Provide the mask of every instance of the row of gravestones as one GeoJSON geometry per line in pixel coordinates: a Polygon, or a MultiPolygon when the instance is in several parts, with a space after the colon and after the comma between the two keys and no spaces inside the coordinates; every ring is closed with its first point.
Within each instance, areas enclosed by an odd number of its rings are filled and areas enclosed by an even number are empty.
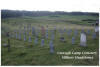
{"type": "MultiPolygon", "coordinates": [[[[45,33],[45,29],[46,28],[42,27],[41,32],[42,37],[44,38],[44,37],[48,38],[48,30],[46,30],[46,35],[45,33]]],[[[59,32],[61,37],[60,40],[63,41],[64,41],[64,37],[63,36],[64,32],[66,32],[66,29],[62,30],[60,28],[59,32]]],[[[32,35],[35,35],[37,38],[39,31],[39,29],[37,33],[36,30],[34,27],[32,27],[32,35]]],[[[75,36],[79,35],[78,34],[78,30],[74,30],[74,37],[72,37],[72,41],[74,44],[75,36]]],[[[55,36],[54,32],[56,29],[55,27],[54,30],[51,30],[52,34],[51,37],[52,41],[54,38],[54,34],[55,36]]],[[[19,32],[19,37],[16,31],[16,40],[18,37],[20,41],[21,39],[21,32],[19,32]]],[[[26,38],[25,31],[26,33],[25,28],[24,26],[24,33],[23,31],[24,37],[24,41],[26,41],[26,38]]],[[[72,30],[70,30],[72,29],[68,30],[67,35],[68,33],[68,36],[71,34],[72,30]]],[[[96,33],[93,33],[92,38],[95,39],[96,37],[96,33]]],[[[29,33],[30,30],[31,32],[31,30],[30,28],[29,31],[27,31],[27,35],[29,35],[29,33]]],[[[87,30],[87,34],[90,34],[90,30],[87,30]]],[[[29,41],[30,43],[31,41],[31,37],[29,36],[29,41]]],[[[84,31],[83,29],[82,31],[84,31]]]]}
{"type": "MultiPolygon", "coordinates": [[[[55,35],[56,29],[50,31],[52,32],[51,35],[51,39],[49,44],[50,48],[50,53],[54,53],[54,48],[53,41],[55,37],[55,35]]],[[[82,46],[86,46],[86,34],[83,29],[82,31],[80,39],[81,39],[80,45],[82,46]]],[[[34,43],[37,44],[38,42],[38,36],[37,38],[39,31],[37,33],[36,30],[33,26],[32,29],[32,35],[33,35],[35,34],[35,38],[34,43]]],[[[41,40],[41,46],[44,46],[44,37],[45,31],[44,27],[42,27],[41,32],[41,33],[43,37],[41,40]]],[[[66,32],[66,29],[62,30],[59,30],[60,36],[61,36],[60,41],[66,42],[65,41],[65,40],[63,36],[64,32],[66,32]]],[[[72,38],[72,44],[75,44],[75,37],[77,34],[78,36],[78,30],[75,30],[74,33],[75,36],[73,37],[72,38]]],[[[19,36],[17,33],[16,31],[16,39],[20,38],[18,39],[21,40],[21,32],[19,32],[19,36]]],[[[25,32],[26,32],[24,27],[24,33],[23,31],[24,37],[24,41],[26,41],[26,37],[25,32]]],[[[73,30],[68,30],[67,34],[70,35],[72,31],[73,30]]],[[[46,35],[45,35],[47,39],[48,37],[48,30],[46,30],[46,35]]],[[[93,33],[93,37],[95,40],[96,36],[96,33],[93,33]]],[[[32,36],[29,36],[29,40],[27,41],[32,42],[31,37],[32,36]]],[[[90,30],[87,30],[87,34],[91,33],[90,32],[90,30]]],[[[29,32],[26,33],[29,35],[29,32]]],[[[31,31],[31,29],[28,30],[31,31]]]]}
{"type": "MultiPolygon", "coordinates": [[[[45,29],[41,29],[41,33],[42,37],[44,37],[48,38],[48,30],[46,30],[46,35],[45,33],[45,29]]],[[[38,35],[40,31],[38,29],[37,33],[34,27],[32,27],[32,35],[38,36],[38,35]]],[[[63,32],[63,30],[59,30],[60,35],[61,37],[61,39],[63,39],[63,35],[65,31],[66,33],[66,29],[65,28],[63,32]]],[[[21,38],[21,33],[20,31],[18,36],[18,33],[16,31],[16,40],[18,37],[19,36],[19,41],[21,38]]],[[[78,30],[74,30],[74,37],[78,35],[78,30]]],[[[54,34],[55,36],[54,31],[55,30],[51,30],[52,33],[51,38],[54,39],[54,34]]],[[[71,34],[72,30],[68,30],[67,35],[69,36],[71,34]]],[[[23,32],[24,38],[24,42],[26,39],[26,34],[25,33],[26,31],[23,32]]],[[[96,33],[93,33],[92,37],[95,38],[96,37],[96,33]]],[[[87,34],[90,34],[90,30],[87,30],[87,34]]],[[[27,31],[27,35],[29,35],[29,31],[27,31]]],[[[29,38],[30,39],[31,39],[30,35],[29,38]]],[[[13,34],[12,36],[14,37],[13,34]]],[[[74,39],[73,37],[72,39],[74,39]]]]}

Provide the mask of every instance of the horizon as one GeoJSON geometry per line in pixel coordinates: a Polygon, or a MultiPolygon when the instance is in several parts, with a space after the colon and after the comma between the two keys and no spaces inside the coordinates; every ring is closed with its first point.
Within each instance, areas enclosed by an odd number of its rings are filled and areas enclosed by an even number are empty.
{"type": "Polygon", "coordinates": [[[29,12],[34,11],[38,11],[36,12],[40,11],[44,11],[53,12],[68,12],[66,13],[76,12],[89,13],[100,13],[98,12],[90,12],[78,11],[55,11],[43,10],[20,10],[8,9],[2,9],[0,10],[5,10],[18,11],[31,11],[29,12]]]}

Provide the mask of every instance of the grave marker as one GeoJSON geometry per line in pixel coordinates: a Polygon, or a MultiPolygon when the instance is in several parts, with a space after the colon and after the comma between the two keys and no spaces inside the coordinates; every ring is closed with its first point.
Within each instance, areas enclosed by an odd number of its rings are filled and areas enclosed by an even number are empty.
{"type": "Polygon", "coordinates": [[[48,40],[48,33],[46,33],[46,37],[48,40]]]}
{"type": "Polygon", "coordinates": [[[52,39],[49,43],[50,51],[50,53],[54,53],[54,49],[53,42],[52,39]]]}
{"type": "Polygon", "coordinates": [[[44,46],[44,39],[41,39],[41,46],[44,46]]]}
{"type": "Polygon", "coordinates": [[[21,40],[21,32],[19,32],[19,40],[21,40]]]}
{"type": "Polygon", "coordinates": [[[36,37],[34,41],[35,44],[38,44],[38,38],[36,37]]]}
{"type": "Polygon", "coordinates": [[[42,25],[41,30],[41,35],[43,39],[45,36],[45,29],[42,25]]]}
{"type": "Polygon", "coordinates": [[[17,30],[16,33],[16,40],[18,38],[17,34],[17,30]]]}
{"type": "Polygon", "coordinates": [[[24,33],[24,41],[26,41],[26,35],[24,33]]]}
{"type": "Polygon", "coordinates": [[[92,38],[95,39],[96,39],[96,35],[95,31],[92,35],[92,38]]]}
{"type": "Polygon", "coordinates": [[[78,30],[74,30],[74,36],[77,36],[78,32],[78,30]]]}
{"type": "Polygon", "coordinates": [[[51,40],[54,40],[54,34],[51,35],[51,40]]]}
{"type": "Polygon", "coordinates": [[[90,34],[90,30],[87,30],[87,34],[90,34]]]}
{"type": "Polygon", "coordinates": [[[29,42],[32,42],[30,35],[29,37],[29,42]]]}
{"type": "Polygon", "coordinates": [[[35,29],[36,28],[32,27],[32,35],[35,35],[35,29]]]}
{"type": "Polygon", "coordinates": [[[70,28],[67,33],[68,36],[70,36],[72,31],[70,28]]]}
{"type": "Polygon", "coordinates": [[[10,50],[10,35],[8,31],[6,34],[6,35],[8,39],[8,53],[10,50]]]}
{"type": "Polygon", "coordinates": [[[87,39],[86,38],[86,34],[83,30],[81,33],[80,42],[80,46],[84,46],[85,48],[86,44],[87,39]]]}
{"type": "Polygon", "coordinates": [[[75,44],[75,37],[72,37],[72,44],[75,44]]]}

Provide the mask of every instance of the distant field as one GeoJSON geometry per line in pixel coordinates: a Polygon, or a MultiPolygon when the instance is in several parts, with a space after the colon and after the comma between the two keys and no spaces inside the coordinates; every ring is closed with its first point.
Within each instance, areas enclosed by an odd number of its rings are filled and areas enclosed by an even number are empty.
{"type": "MultiPolygon", "coordinates": [[[[19,18],[10,18],[2,19],[1,22],[1,65],[71,65],[69,66],[76,65],[99,65],[99,54],[98,56],[99,50],[99,37],[96,37],[96,39],[92,39],[92,35],[94,31],[94,26],[91,24],[95,23],[95,20],[98,20],[98,17],[94,16],[82,15],[72,16],[74,15],[58,15],[56,16],[50,16],[32,17],[27,17],[27,16],[19,18]],[[40,30],[42,25],[43,26],[47,29],[47,24],[48,26],[48,33],[49,35],[47,40],[45,37],[45,43],[43,47],[41,47],[41,38],[42,40],[41,32],[39,32],[38,43],[36,46],[34,43],[35,35],[32,35],[30,30],[29,35],[31,36],[32,40],[32,41],[30,44],[28,41],[28,35],[27,37],[27,41],[24,42],[23,38],[24,36],[23,34],[24,26],[28,26],[26,25],[31,24],[31,26],[35,27],[36,30],[40,30]],[[95,58],[91,60],[87,59],[80,60],[76,59],[62,59],[60,54],[59,56],[57,53],[58,52],[90,52],[88,51],[93,52],[97,52],[97,54],[95,55],[79,55],[82,56],[92,56],[95,58]],[[6,38],[5,33],[9,31],[9,32],[15,36],[14,31],[15,30],[21,30],[21,40],[14,38],[16,37],[12,37],[10,38],[11,44],[11,52],[8,52],[7,47],[3,47],[2,45],[6,43],[7,43],[7,36],[6,38]],[[81,47],[80,44],[80,33],[82,29],[84,29],[86,33],[88,29],[89,31],[90,29],[90,34],[87,34],[87,47],[81,47]],[[49,43],[51,36],[51,31],[49,30],[53,30],[56,25],[57,32],[56,30],[56,32],[55,37],[53,42],[54,46],[55,49],[54,54],[50,54],[49,47],[49,43]],[[60,36],[59,29],[64,29],[65,27],[66,31],[63,35],[65,38],[66,42],[60,42],[59,40],[60,36]],[[78,34],[75,38],[75,44],[72,45],[71,40],[72,42],[72,38],[74,35],[74,30],[78,29],[78,34]],[[72,31],[70,35],[67,35],[67,32],[70,28],[72,31]]],[[[74,56],[72,55],[67,55],[70,56],[74,56]]]]}

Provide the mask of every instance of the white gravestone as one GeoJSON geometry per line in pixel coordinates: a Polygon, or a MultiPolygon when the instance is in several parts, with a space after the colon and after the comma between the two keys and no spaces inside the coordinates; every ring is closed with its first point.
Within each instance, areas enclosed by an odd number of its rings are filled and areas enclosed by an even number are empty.
{"type": "Polygon", "coordinates": [[[86,46],[86,41],[87,41],[85,32],[83,32],[81,33],[80,42],[81,47],[82,46],[86,46]]]}

